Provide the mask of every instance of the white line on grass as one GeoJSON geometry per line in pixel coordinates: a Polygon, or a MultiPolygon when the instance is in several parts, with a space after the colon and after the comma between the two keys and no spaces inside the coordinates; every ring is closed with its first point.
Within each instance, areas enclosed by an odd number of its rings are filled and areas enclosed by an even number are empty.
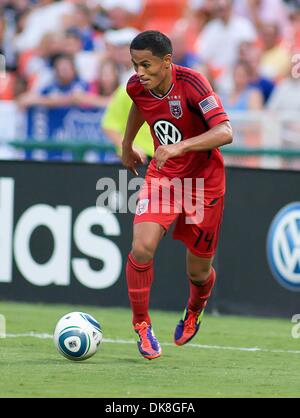
{"type": "MultiPolygon", "coordinates": [[[[275,353],[296,354],[300,354],[300,350],[294,350],[272,349],[265,349],[257,347],[249,348],[237,347],[225,346],[209,345],[205,345],[189,343],[186,347],[201,349],[227,350],[235,351],[254,352],[275,353]]],[[[6,338],[32,337],[42,339],[52,339],[53,335],[47,333],[43,333],[29,332],[30,333],[6,334],[6,338]]],[[[103,343],[122,344],[136,344],[136,341],[132,340],[114,339],[103,339],[103,343]]],[[[165,342],[160,345],[167,346],[171,346],[175,347],[173,343],[165,342]]]]}

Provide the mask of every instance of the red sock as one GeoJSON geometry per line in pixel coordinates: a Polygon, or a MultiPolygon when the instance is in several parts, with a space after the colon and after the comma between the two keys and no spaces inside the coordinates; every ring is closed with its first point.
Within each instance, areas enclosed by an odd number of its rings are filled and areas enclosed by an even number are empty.
{"type": "Polygon", "coordinates": [[[133,258],[132,254],[129,254],[126,267],[126,277],[127,281],[128,293],[132,309],[133,315],[132,321],[133,325],[140,323],[144,321],[150,324],[151,322],[148,310],[150,294],[150,291],[153,279],[153,260],[147,264],[141,265],[133,258]]]}
{"type": "Polygon", "coordinates": [[[216,275],[215,271],[213,267],[211,267],[211,273],[209,277],[203,284],[198,286],[194,284],[191,280],[189,280],[190,288],[190,296],[188,302],[188,309],[195,312],[200,311],[205,307],[208,300],[210,296],[215,283],[216,275]]]}

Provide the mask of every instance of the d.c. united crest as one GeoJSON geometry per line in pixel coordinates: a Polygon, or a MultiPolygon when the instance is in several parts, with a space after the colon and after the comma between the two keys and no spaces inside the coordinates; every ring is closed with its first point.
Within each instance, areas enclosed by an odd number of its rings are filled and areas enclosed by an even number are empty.
{"type": "Polygon", "coordinates": [[[173,101],[169,101],[170,111],[172,116],[173,116],[177,119],[179,119],[182,115],[183,113],[180,100],[171,100],[173,101]]]}

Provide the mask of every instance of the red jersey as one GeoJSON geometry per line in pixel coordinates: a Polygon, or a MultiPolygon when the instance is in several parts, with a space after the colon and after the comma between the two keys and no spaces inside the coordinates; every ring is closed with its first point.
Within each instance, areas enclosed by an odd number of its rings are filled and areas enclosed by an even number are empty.
{"type": "MultiPolygon", "coordinates": [[[[214,93],[210,84],[204,76],[194,70],[172,64],[172,83],[168,92],[161,97],[143,87],[137,75],[133,75],[129,80],[127,86],[127,92],[150,127],[155,149],[162,145],[173,144],[202,134],[217,125],[229,119],[218,96],[214,93]]],[[[223,159],[219,149],[213,149],[207,152],[191,151],[182,156],[169,159],[158,173],[154,159],[150,163],[147,174],[160,177],[165,176],[169,178],[204,178],[205,184],[205,194],[217,197],[224,195],[225,191],[225,176],[223,159]]]]}

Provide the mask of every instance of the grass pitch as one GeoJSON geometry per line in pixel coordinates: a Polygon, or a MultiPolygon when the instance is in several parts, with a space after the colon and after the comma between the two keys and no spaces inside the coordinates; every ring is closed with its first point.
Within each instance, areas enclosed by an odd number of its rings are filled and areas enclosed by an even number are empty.
{"type": "Polygon", "coordinates": [[[151,312],[155,332],[162,346],[163,354],[161,358],[152,361],[144,360],[137,350],[134,333],[131,328],[131,314],[129,310],[113,308],[108,309],[80,306],[5,303],[0,302],[0,313],[6,317],[6,326],[7,338],[0,338],[0,397],[82,397],[125,398],[170,397],[175,398],[198,397],[300,397],[300,339],[292,339],[291,332],[293,324],[288,320],[272,320],[238,317],[205,315],[201,330],[191,343],[183,347],[177,347],[172,344],[174,328],[182,313],[151,312]],[[64,314],[75,310],[85,311],[96,317],[102,325],[104,336],[104,341],[100,350],[95,356],[83,362],[72,362],[61,356],[55,348],[51,337],[57,320],[64,314]],[[33,331],[33,336],[26,336],[33,331]]]}

